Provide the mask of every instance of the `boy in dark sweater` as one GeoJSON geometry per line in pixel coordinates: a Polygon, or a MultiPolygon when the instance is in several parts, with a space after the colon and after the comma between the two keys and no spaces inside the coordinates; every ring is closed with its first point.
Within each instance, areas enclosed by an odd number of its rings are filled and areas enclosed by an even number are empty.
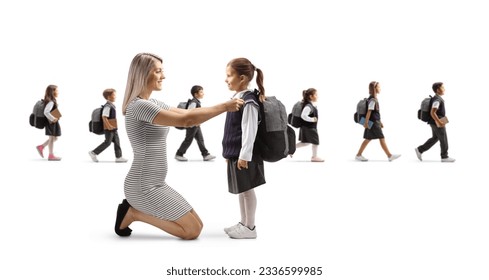
{"type": "MultiPolygon", "coordinates": [[[[216,158],[215,156],[210,154],[206,148],[204,142],[203,136],[200,125],[192,127],[186,128],[186,135],[184,140],[177,151],[175,157],[179,161],[186,161],[188,160],[184,155],[190,146],[194,139],[195,139],[201,152],[204,161],[210,161],[216,158]]],[[[198,85],[194,85],[191,89],[191,94],[193,98],[187,106],[187,109],[197,108],[201,107],[200,99],[202,99],[204,95],[203,87],[198,85]]]]}
{"type": "Polygon", "coordinates": [[[439,82],[433,84],[432,89],[436,94],[431,100],[431,106],[430,115],[431,117],[428,122],[432,130],[432,137],[427,140],[424,144],[414,149],[419,160],[422,161],[422,153],[428,150],[435,144],[440,140],[441,156],[441,162],[454,162],[456,159],[448,157],[448,142],[446,130],[446,125],[448,122],[447,117],[446,119],[445,105],[444,101],[442,97],[445,93],[445,89],[443,83],[439,82]]]}
{"type": "Polygon", "coordinates": [[[113,89],[107,89],[102,93],[107,102],[104,106],[102,112],[102,118],[104,129],[105,141],[92,151],[89,151],[89,155],[94,162],[98,162],[97,156],[107,148],[113,143],[116,157],[115,161],[119,163],[127,162],[127,159],[123,158],[118,134],[117,129],[116,115],[116,111],[114,103],[116,98],[116,91],[113,89]]]}

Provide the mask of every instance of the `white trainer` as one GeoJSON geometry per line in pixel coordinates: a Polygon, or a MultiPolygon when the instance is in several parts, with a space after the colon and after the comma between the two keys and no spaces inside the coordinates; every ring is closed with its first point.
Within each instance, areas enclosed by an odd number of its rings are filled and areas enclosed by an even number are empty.
{"type": "Polygon", "coordinates": [[[89,151],[89,155],[91,158],[93,162],[98,162],[97,156],[93,151],[89,151]]]}
{"type": "Polygon", "coordinates": [[[399,158],[401,155],[399,154],[393,154],[387,159],[390,161],[392,161],[399,158]]]}
{"type": "Polygon", "coordinates": [[[447,157],[449,158],[443,158],[442,157],[441,162],[455,162],[455,159],[453,158],[447,157]]]}
{"type": "Polygon", "coordinates": [[[238,228],[239,225],[241,225],[241,222],[238,223],[232,226],[224,228],[224,232],[227,234],[232,231],[233,231],[237,228],[238,228]]]}
{"type": "Polygon", "coordinates": [[[355,160],[360,161],[368,161],[368,159],[361,155],[360,156],[356,156],[355,159],[355,160]]]}
{"type": "Polygon", "coordinates": [[[175,159],[179,161],[188,161],[188,159],[183,156],[177,155],[175,155],[175,159]]]}
{"type": "Polygon", "coordinates": [[[205,161],[210,161],[216,158],[216,156],[209,154],[203,157],[204,162],[205,161]]]}
{"type": "Polygon", "coordinates": [[[235,230],[228,233],[229,237],[235,239],[255,239],[257,236],[256,227],[253,228],[253,230],[249,229],[248,227],[241,224],[238,224],[238,226],[235,230]]]}
{"type": "Polygon", "coordinates": [[[417,157],[421,162],[422,160],[422,154],[417,147],[416,149],[415,147],[415,150],[417,157]]]}
{"type": "Polygon", "coordinates": [[[118,158],[116,158],[115,162],[120,163],[124,163],[128,161],[126,158],[120,157],[118,158]]]}

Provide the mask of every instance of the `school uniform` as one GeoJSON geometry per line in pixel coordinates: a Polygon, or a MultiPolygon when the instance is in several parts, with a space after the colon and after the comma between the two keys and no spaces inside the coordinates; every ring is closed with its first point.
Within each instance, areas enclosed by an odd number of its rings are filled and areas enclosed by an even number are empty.
{"type": "Polygon", "coordinates": [[[303,120],[302,124],[299,130],[299,141],[303,143],[310,143],[315,145],[319,145],[319,137],[317,129],[317,120],[315,123],[314,118],[318,119],[318,110],[316,106],[309,102],[305,102],[301,115],[301,119],[303,120]]]}
{"type": "Polygon", "coordinates": [[[242,98],[244,101],[244,106],[239,111],[227,113],[226,117],[223,140],[222,139],[223,152],[223,156],[227,161],[228,190],[230,193],[237,194],[244,192],[266,183],[264,173],[264,164],[263,160],[258,153],[254,152],[254,143],[258,128],[259,106],[258,96],[253,92],[246,90],[236,94],[234,98],[242,98]],[[248,169],[237,170],[237,163],[239,159],[248,161],[248,169]]]}
{"type": "MultiPolygon", "coordinates": [[[[184,140],[177,151],[176,155],[180,156],[184,155],[194,139],[195,139],[197,143],[202,156],[204,157],[210,154],[209,153],[205,146],[202,131],[200,125],[197,126],[186,128],[186,135],[184,140]]],[[[200,108],[201,106],[200,99],[194,98],[190,101],[187,109],[200,108]]]]}
{"type": "Polygon", "coordinates": [[[371,110],[370,118],[369,120],[374,122],[374,123],[370,129],[369,128],[365,128],[363,137],[368,140],[379,139],[383,139],[384,137],[381,125],[380,109],[378,100],[376,98],[370,97],[369,97],[367,101],[368,106],[367,110],[371,110]]]}
{"type": "MultiPolygon", "coordinates": [[[[440,155],[442,159],[448,158],[448,140],[446,131],[446,127],[438,127],[434,119],[430,116],[428,123],[432,130],[432,137],[428,139],[425,143],[417,148],[420,153],[422,153],[428,150],[440,140],[440,146],[441,150],[440,155]]],[[[432,100],[431,108],[435,108],[437,109],[436,113],[438,118],[442,118],[446,116],[445,103],[442,97],[438,95],[435,95],[432,100]]]]}
{"type": "MultiPolygon", "coordinates": [[[[98,155],[101,153],[113,143],[114,145],[114,150],[116,158],[122,157],[122,151],[120,145],[120,141],[118,133],[117,128],[112,130],[104,129],[105,141],[101,143],[98,147],[93,150],[94,154],[98,155]]],[[[115,106],[111,101],[107,101],[102,110],[102,117],[105,117],[109,119],[116,119],[116,110],[115,106]]]]}
{"type": "Polygon", "coordinates": [[[46,117],[48,121],[45,126],[45,135],[50,136],[61,136],[61,128],[59,122],[59,120],[53,123],[53,122],[55,118],[51,113],[53,111],[57,109],[57,104],[52,101],[49,101],[46,105],[44,109],[44,114],[46,117]]]}

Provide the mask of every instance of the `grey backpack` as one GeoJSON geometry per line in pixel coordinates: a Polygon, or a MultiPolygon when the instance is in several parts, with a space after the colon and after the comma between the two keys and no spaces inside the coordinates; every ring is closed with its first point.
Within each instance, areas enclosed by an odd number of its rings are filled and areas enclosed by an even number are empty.
{"type": "Polygon", "coordinates": [[[420,108],[417,113],[417,118],[424,122],[428,122],[431,118],[430,113],[432,102],[432,98],[433,98],[430,94],[430,96],[423,99],[421,103],[420,108]]]}
{"type": "Polygon", "coordinates": [[[44,100],[42,99],[36,102],[30,115],[29,120],[30,125],[34,127],[39,129],[43,129],[47,123],[47,119],[44,114],[44,109],[45,107],[44,100]]]}
{"type": "Polygon", "coordinates": [[[368,98],[364,98],[360,100],[359,100],[357,104],[356,110],[354,114],[354,121],[357,123],[359,123],[361,118],[366,116],[367,110],[367,108],[368,98]]]}

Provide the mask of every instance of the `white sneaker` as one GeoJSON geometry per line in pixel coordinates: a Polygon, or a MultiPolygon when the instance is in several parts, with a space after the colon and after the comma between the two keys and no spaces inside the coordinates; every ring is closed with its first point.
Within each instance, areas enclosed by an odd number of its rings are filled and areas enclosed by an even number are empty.
{"type": "Polygon", "coordinates": [[[449,158],[443,158],[442,157],[441,162],[455,162],[455,159],[453,158],[447,157],[449,158]]]}
{"type": "Polygon", "coordinates": [[[97,156],[93,151],[89,151],[89,153],[88,153],[92,160],[92,161],[97,162],[98,162],[97,156]]]}
{"type": "Polygon", "coordinates": [[[237,228],[238,228],[239,225],[242,225],[241,222],[238,223],[232,226],[224,228],[224,232],[227,234],[232,231],[233,231],[237,228]]]}
{"type": "Polygon", "coordinates": [[[399,158],[401,155],[399,154],[393,154],[387,159],[390,161],[392,161],[399,158]]]}
{"type": "Polygon", "coordinates": [[[216,156],[209,154],[203,157],[204,162],[205,161],[209,161],[212,160],[216,158],[216,156]]]}
{"type": "Polygon", "coordinates": [[[175,159],[179,161],[188,161],[188,159],[183,156],[175,155],[175,159]]]}
{"type": "Polygon", "coordinates": [[[235,230],[228,233],[229,237],[235,239],[255,239],[257,236],[256,227],[253,228],[253,230],[249,229],[248,227],[241,224],[238,224],[238,226],[235,230]]]}
{"type": "Polygon", "coordinates": [[[118,158],[116,158],[115,162],[120,163],[124,163],[128,161],[126,158],[120,157],[118,158]]]}
{"type": "Polygon", "coordinates": [[[415,150],[417,157],[421,162],[422,160],[422,154],[423,153],[419,152],[418,148],[415,148],[415,150]]]}
{"type": "Polygon", "coordinates": [[[312,157],[311,160],[311,162],[324,162],[324,159],[323,159],[319,157],[312,157]]]}
{"type": "Polygon", "coordinates": [[[368,159],[361,155],[360,156],[356,156],[355,159],[355,160],[360,161],[368,161],[368,159]]]}

